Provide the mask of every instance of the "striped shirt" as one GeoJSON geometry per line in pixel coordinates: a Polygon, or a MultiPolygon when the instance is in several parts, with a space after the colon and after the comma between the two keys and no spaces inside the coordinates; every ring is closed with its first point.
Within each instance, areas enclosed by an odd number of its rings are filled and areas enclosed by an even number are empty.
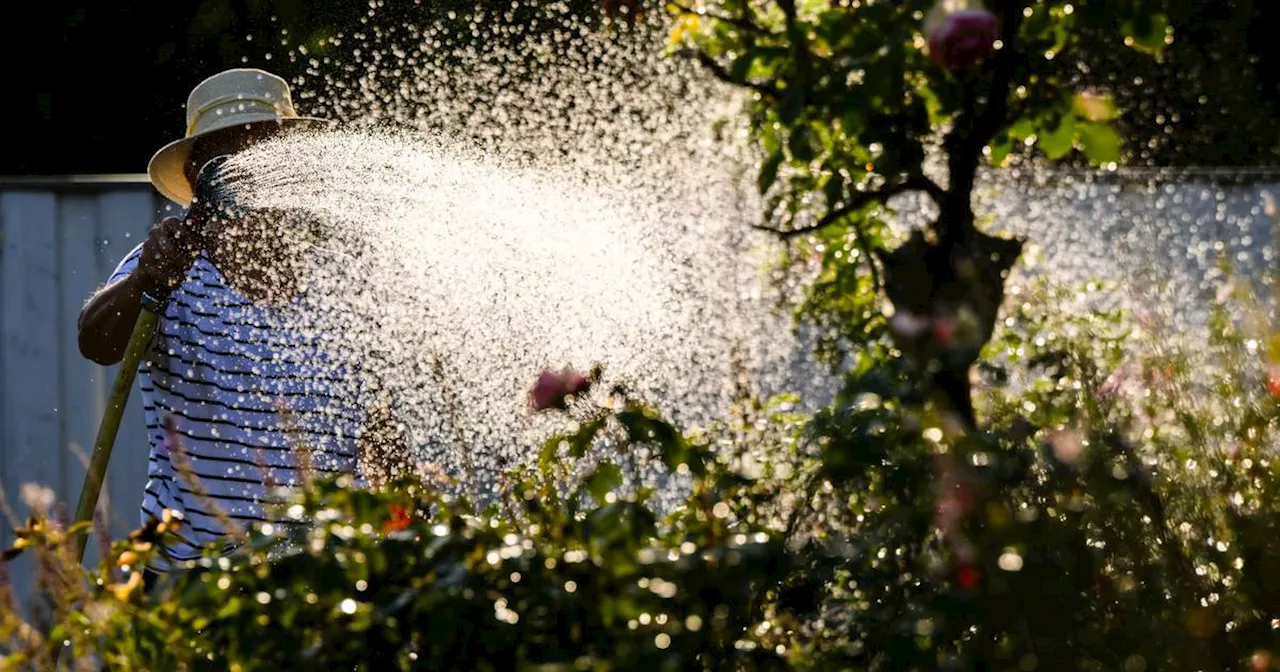
{"type": "MultiPolygon", "coordinates": [[[[222,519],[244,529],[262,522],[280,522],[279,507],[269,506],[278,487],[299,482],[298,450],[306,450],[316,474],[355,473],[356,441],[364,426],[363,389],[333,338],[343,330],[324,328],[322,316],[308,310],[306,295],[294,299],[288,306],[274,307],[253,303],[227,285],[219,271],[202,254],[169,299],[148,357],[140,364],[139,377],[150,446],[147,483],[141,509],[143,523],[168,508],[184,514],[177,541],[167,543],[163,550],[170,560],[191,560],[210,547],[224,552],[232,546],[222,519]],[[180,444],[178,455],[166,439],[165,416],[172,418],[180,444]]],[[[117,266],[108,283],[118,281],[136,269],[141,249],[139,245],[117,266]]],[[[153,569],[167,570],[169,562],[155,562],[153,569]]]]}

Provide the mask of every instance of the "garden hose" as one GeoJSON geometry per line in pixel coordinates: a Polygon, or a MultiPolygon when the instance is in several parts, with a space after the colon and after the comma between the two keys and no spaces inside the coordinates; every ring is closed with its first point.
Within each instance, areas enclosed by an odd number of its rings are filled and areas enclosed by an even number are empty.
{"type": "MultiPolygon", "coordinates": [[[[91,521],[94,514],[117,434],[141,360],[150,345],[159,316],[163,312],[165,300],[143,293],[141,301],[142,305],[128,341],[95,441],[94,447],[81,491],[74,522],[91,521]]],[[[76,562],[82,561],[88,535],[75,535],[73,540],[76,562]]]]}

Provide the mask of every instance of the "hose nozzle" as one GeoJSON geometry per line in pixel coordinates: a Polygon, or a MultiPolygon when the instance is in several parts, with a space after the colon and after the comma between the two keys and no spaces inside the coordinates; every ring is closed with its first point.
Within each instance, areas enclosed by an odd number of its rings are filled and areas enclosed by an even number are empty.
{"type": "MultiPolygon", "coordinates": [[[[226,165],[230,159],[230,155],[220,155],[206,162],[199,171],[193,189],[193,199],[186,213],[184,219],[202,239],[209,234],[207,224],[220,219],[234,219],[242,215],[242,209],[227,192],[228,183],[226,165]]],[[[201,240],[202,248],[205,241],[201,240]]]]}

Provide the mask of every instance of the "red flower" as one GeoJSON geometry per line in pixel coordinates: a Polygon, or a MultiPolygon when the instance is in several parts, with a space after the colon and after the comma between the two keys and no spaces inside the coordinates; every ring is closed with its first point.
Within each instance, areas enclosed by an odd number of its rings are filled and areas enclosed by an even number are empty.
{"type": "Polygon", "coordinates": [[[389,518],[383,525],[384,531],[390,532],[403,530],[408,527],[411,521],[411,516],[403,506],[395,503],[388,504],[389,514],[389,518]]]}
{"type": "Polygon", "coordinates": [[[957,581],[960,586],[966,590],[975,590],[978,586],[980,575],[979,570],[971,564],[965,563],[960,566],[957,575],[957,581]]]}
{"type": "Polygon", "coordinates": [[[1266,384],[1268,392],[1272,397],[1280,399],[1280,364],[1272,364],[1267,366],[1267,377],[1266,384]]]}
{"type": "Polygon", "coordinates": [[[584,374],[569,368],[560,371],[546,370],[541,373],[536,382],[529,392],[530,405],[536,410],[563,409],[567,407],[567,396],[582,394],[589,390],[592,384],[592,380],[584,374]]]}
{"type": "Polygon", "coordinates": [[[998,32],[998,21],[992,13],[984,9],[971,9],[951,12],[928,32],[929,56],[942,67],[953,72],[971,68],[993,51],[998,32]]]}
{"type": "Polygon", "coordinates": [[[932,323],[932,333],[935,343],[944,348],[949,348],[953,343],[957,330],[957,324],[955,320],[947,316],[939,316],[934,319],[932,323]]]}

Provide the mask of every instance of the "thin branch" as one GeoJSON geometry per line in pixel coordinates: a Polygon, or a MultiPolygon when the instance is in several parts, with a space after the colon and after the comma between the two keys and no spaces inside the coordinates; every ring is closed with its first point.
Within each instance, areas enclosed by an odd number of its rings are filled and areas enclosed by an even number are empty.
{"type": "Polygon", "coordinates": [[[924,175],[915,175],[895,184],[873,191],[859,192],[850,200],[840,207],[830,211],[812,225],[784,230],[757,224],[755,228],[773,233],[784,239],[789,239],[828,227],[854,212],[874,203],[883,203],[894,196],[911,191],[923,191],[938,203],[947,194],[939,185],[924,175]]]}
{"type": "Polygon", "coordinates": [[[882,281],[880,271],[875,257],[869,243],[860,226],[853,226],[855,242],[858,246],[861,254],[865,257],[873,285],[873,292],[878,294],[882,286],[882,281]]]}
{"type": "MultiPolygon", "coordinates": [[[[874,203],[883,203],[896,195],[912,191],[922,191],[939,204],[947,193],[935,182],[923,175],[914,175],[897,184],[868,192],[859,192],[853,200],[841,207],[830,211],[813,225],[794,229],[782,230],[762,225],[753,225],[756,229],[768,231],[786,240],[822,229],[865,207],[874,203]]],[[[856,225],[852,227],[855,243],[866,262],[870,273],[874,291],[878,292],[883,286],[880,269],[870,243],[860,226],[856,225]]]]}
{"type": "Polygon", "coordinates": [[[812,54],[809,49],[808,44],[807,33],[799,24],[797,9],[795,0],[777,0],[778,5],[784,14],[784,18],[787,40],[793,51],[793,56],[796,62],[796,73],[800,87],[807,89],[812,77],[812,54]]]}
{"type": "Polygon", "coordinates": [[[752,33],[768,35],[774,34],[747,17],[736,17],[704,10],[697,10],[685,5],[674,2],[670,4],[679,10],[682,14],[702,18],[706,18],[722,22],[739,28],[752,33]]]}
{"type": "Polygon", "coordinates": [[[1016,37],[1022,21],[1023,14],[1019,3],[1009,2],[1004,13],[1002,36],[1003,46],[995,58],[995,75],[992,88],[986,108],[976,122],[972,140],[977,146],[977,150],[980,155],[982,147],[991,141],[1006,122],[1009,104],[1009,97],[1017,64],[1022,55],[1016,44],[1016,37]]]}
{"type": "Polygon", "coordinates": [[[775,86],[762,82],[755,82],[743,79],[737,79],[722,65],[707,53],[699,50],[684,50],[682,54],[694,56],[714,77],[723,82],[734,85],[741,86],[754,90],[764,95],[774,98],[780,97],[780,92],[775,86]]]}
{"type": "Polygon", "coordinates": [[[982,80],[980,73],[970,73],[963,82],[963,101],[953,129],[944,142],[949,155],[950,182],[946,199],[942,206],[942,212],[935,224],[935,232],[944,245],[954,244],[964,239],[974,230],[970,200],[982,151],[1008,121],[1009,96],[1018,61],[1022,57],[1016,39],[1023,18],[1022,3],[1014,0],[1005,0],[1000,8],[1002,49],[992,56],[991,64],[993,75],[985,108],[978,112],[978,88],[982,80]]]}

